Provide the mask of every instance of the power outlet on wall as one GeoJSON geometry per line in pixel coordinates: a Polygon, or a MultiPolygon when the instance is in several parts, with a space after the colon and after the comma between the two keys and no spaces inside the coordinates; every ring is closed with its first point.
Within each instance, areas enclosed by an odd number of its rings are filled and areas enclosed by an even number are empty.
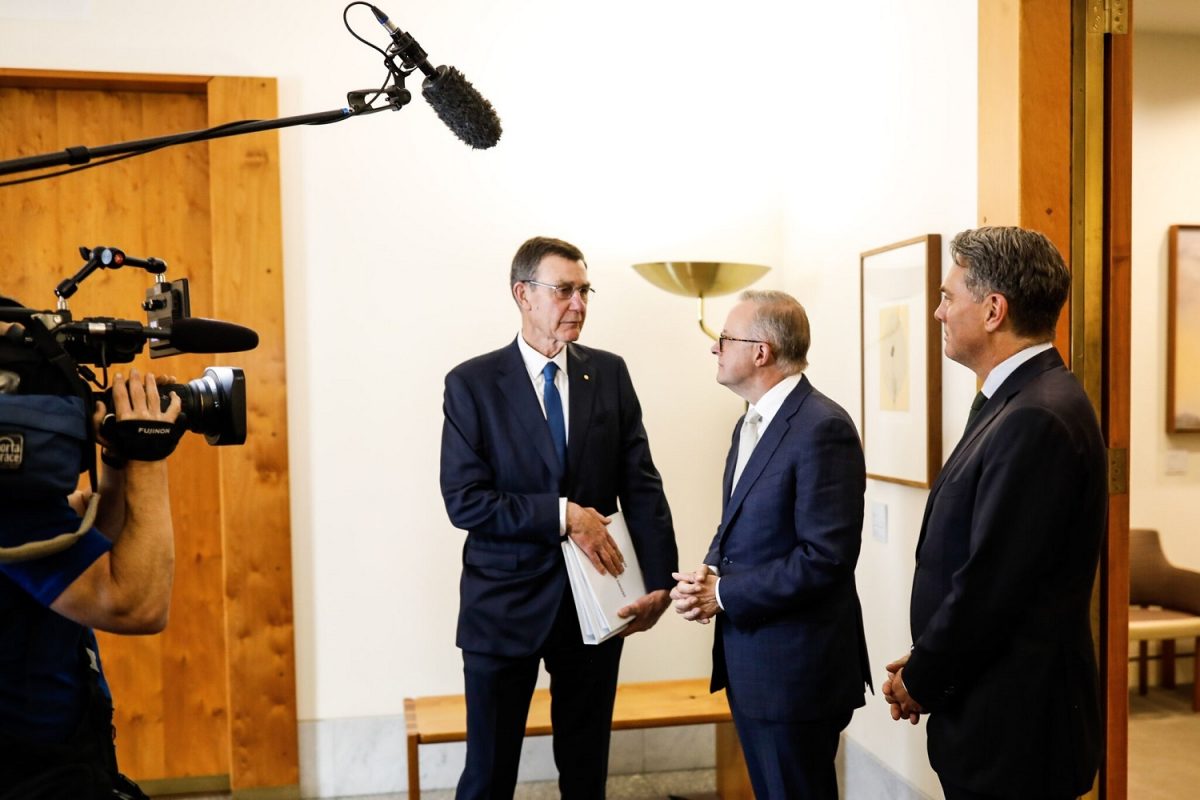
{"type": "Polygon", "coordinates": [[[871,525],[872,535],[874,539],[882,543],[887,543],[888,539],[888,507],[886,503],[876,502],[872,502],[871,507],[871,525]]]}
{"type": "Polygon", "coordinates": [[[1186,475],[1188,471],[1189,459],[1189,452],[1186,450],[1173,449],[1166,452],[1166,475],[1173,476],[1186,475]]]}

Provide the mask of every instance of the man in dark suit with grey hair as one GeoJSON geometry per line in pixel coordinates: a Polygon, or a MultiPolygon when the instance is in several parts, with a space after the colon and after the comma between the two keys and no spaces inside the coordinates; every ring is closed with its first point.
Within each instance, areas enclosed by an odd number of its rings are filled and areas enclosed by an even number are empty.
{"type": "Polygon", "coordinates": [[[611,722],[623,639],[614,638],[597,645],[584,645],[560,545],[569,536],[602,572],[622,573],[627,554],[620,552],[605,526],[620,503],[648,591],[617,613],[633,619],[622,635],[651,628],[666,608],[677,558],[671,516],[643,425],[640,406],[624,361],[612,353],[577,345],[592,291],[584,256],[574,245],[558,239],[534,237],[517,249],[510,274],[511,295],[521,313],[521,330],[511,344],[463,363],[446,375],[440,485],[450,520],[468,533],[464,544],[457,643],[463,652],[467,713],[467,759],[457,798],[512,798],[527,714],[541,661],[551,676],[553,744],[561,795],[569,800],[604,798],[611,722]]]}
{"type": "Polygon", "coordinates": [[[1067,800],[1090,790],[1098,767],[1101,737],[1098,680],[1088,610],[1107,515],[1106,448],[1088,397],[1052,345],[1057,319],[1068,294],[1071,277],[1056,247],[1042,234],[1014,227],[987,227],[959,233],[949,245],[954,263],[946,277],[936,318],[943,324],[946,356],[971,369],[982,385],[963,435],[930,491],[918,544],[910,611],[912,652],[888,665],[884,693],[894,719],[916,722],[928,712],[928,755],[949,800],[1067,800]]]}
{"type": "Polygon", "coordinates": [[[841,735],[855,708],[862,706],[870,678],[861,611],[854,574],[861,544],[865,479],[863,451],[852,421],[842,408],[815,389],[804,374],[810,337],[806,311],[792,296],[776,291],[750,291],[731,311],[713,352],[718,358],[717,381],[751,404],[735,428],[724,474],[722,518],[703,566],[693,574],[675,574],[679,582],[672,593],[678,613],[701,622],[716,618],[711,690],[725,687],[754,790],[760,800],[836,800],[838,792],[834,761],[841,735]]]}

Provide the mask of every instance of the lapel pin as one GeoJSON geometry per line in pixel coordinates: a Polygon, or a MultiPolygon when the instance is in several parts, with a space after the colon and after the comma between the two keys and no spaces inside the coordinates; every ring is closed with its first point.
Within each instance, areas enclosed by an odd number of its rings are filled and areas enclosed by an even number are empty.
{"type": "Polygon", "coordinates": [[[582,379],[586,381],[590,380],[590,375],[585,373],[582,377],[584,378],[582,379]]]}

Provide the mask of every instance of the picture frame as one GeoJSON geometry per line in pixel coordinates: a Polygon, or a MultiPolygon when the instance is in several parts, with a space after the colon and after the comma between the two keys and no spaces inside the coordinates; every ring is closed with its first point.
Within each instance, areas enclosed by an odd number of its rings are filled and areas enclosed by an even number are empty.
{"type": "Polygon", "coordinates": [[[932,487],[942,462],[941,357],[940,325],[933,316],[940,301],[941,261],[941,235],[927,234],[860,253],[862,417],[862,436],[868,478],[920,488],[932,487]]]}
{"type": "Polygon", "coordinates": [[[1200,433],[1200,225],[1181,225],[1170,225],[1168,236],[1167,358],[1166,419],[1167,434],[1200,433]]]}

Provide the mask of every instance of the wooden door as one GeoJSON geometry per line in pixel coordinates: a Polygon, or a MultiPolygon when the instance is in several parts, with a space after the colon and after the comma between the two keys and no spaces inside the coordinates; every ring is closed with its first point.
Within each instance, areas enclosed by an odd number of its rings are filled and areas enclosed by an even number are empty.
{"type": "MultiPolygon", "coordinates": [[[[169,279],[189,278],[192,315],[239,321],[258,330],[263,343],[255,353],[214,356],[138,357],[136,367],[187,382],[218,362],[246,368],[250,435],[245,447],[215,448],[189,432],[169,463],[177,556],[170,623],[162,634],[148,637],[99,636],[102,661],[115,698],[118,755],[123,772],[160,789],[201,790],[298,784],[287,490],[277,174],[273,133],[244,138],[245,142],[192,143],[45,181],[0,188],[0,236],[10,254],[0,276],[0,290],[31,307],[54,308],[53,287],[83,264],[78,246],[115,246],[134,256],[163,258],[169,279]],[[242,179],[241,170],[262,171],[264,151],[274,177],[242,179]],[[244,264],[245,250],[263,238],[275,242],[244,264]],[[249,212],[232,196],[234,188],[253,205],[249,212]],[[248,588],[253,572],[266,578],[248,588]]],[[[49,152],[80,144],[93,146],[205,128],[215,115],[273,115],[273,84],[233,79],[120,79],[11,72],[0,74],[0,159],[49,152]],[[270,89],[271,112],[238,108],[254,104],[263,84],[270,89]]],[[[74,315],[145,319],[140,304],[154,277],[129,267],[92,274],[69,304],[74,315]]]]}

